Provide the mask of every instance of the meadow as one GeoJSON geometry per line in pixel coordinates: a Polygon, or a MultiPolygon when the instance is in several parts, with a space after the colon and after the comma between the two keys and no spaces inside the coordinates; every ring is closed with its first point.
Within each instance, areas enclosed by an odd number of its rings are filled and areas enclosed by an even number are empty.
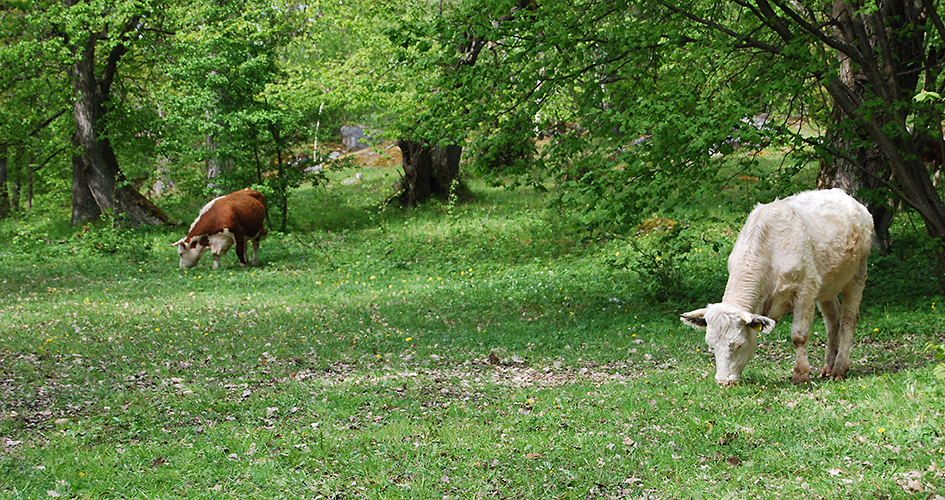
{"type": "MultiPolygon", "coordinates": [[[[67,210],[29,213],[0,221],[0,498],[330,498],[556,498],[938,498],[945,493],[945,381],[936,380],[930,344],[945,343],[942,294],[911,218],[899,216],[894,255],[872,257],[849,378],[838,382],[817,379],[798,387],[789,383],[794,354],[785,321],[760,343],[740,385],[722,390],[714,382],[714,362],[701,333],[681,324],[678,314],[720,300],[726,279],[725,259],[757,194],[746,185],[726,191],[668,231],[656,223],[640,233],[618,234],[585,228],[577,215],[548,203],[547,195],[525,189],[506,191],[469,179],[470,196],[408,210],[380,206],[397,174],[393,167],[365,167],[358,182],[342,184],[354,171],[333,172],[330,184],[295,192],[290,234],[274,232],[261,244],[261,266],[241,270],[232,251],[214,271],[207,257],[198,268],[180,272],[171,242],[182,236],[200,202],[177,208],[185,227],[126,230],[105,223],[78,230],[66,227],[67,210]]],[[[813,334],[812,366],[822,364],[824,334],[813,334]]]]}

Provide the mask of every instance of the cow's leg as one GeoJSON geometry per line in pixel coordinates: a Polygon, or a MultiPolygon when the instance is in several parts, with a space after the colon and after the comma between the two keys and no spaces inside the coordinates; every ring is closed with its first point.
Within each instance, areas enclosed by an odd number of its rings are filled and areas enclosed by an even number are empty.
{"type": "Polygon", "coordinates": [[[825,322],[827,339],[825,363],[821,371],[821,376],[829,376],[837,356],[839,344],[839,334],[841,310],[839,301],[835,296],[832,300],[824,301],[818,303],[825,322]]]}
{"type": "Polygon", "coordinates": [[[258,256],[259,242],[260,244],[259,238],[252,239],[252,250],[253,254],[252,259],[252,265],[257,267],[258,263],[258,256]]]}
{"type": "Polygon", "coordinates": [[[233,244],[231,236],[232,236],[226,229],[223,233],[215,235],[210,238],[210,250],[213,256],[213,261],[212,269],[218,269],[221,256],[225,254],[233,244]]]}
{"type": "Polygon", "coordinates": [[[246,239],[241,231],[234,231],[234,237],[237,255],[241,265],[241,267],[245,269],[247,264],[246,259],[246,239]]]}
{"type": "Polygon", "coordinates": [[[843,291],[843,301],[841,305],[838,352],[829,375],[836,380],[842,379],[850,368],[850,358],[855,330],[859,315],[859,305],[861,301],[866,279],[865,270],[845,287],[843,291]]]}
{"type": "Polygon", "coordinates": [[[811,325],[816,307],[812,301],[800,301],[793,311],[793,318],[791,332],[791,336],[796,352],[796,357],[792,379],[792,383],[798,384],[807,382],[810,377],[810,370],[808,350],[808,343],[811,325]]]}

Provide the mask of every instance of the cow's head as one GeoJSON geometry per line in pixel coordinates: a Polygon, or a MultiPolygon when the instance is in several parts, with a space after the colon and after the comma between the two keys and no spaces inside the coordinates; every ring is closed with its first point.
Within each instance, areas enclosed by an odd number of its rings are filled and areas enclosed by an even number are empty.
{"type": "Polygon", "coordinates": [[[168,246],[177,246],[180,260],[179,263],[179,269],[184,270],[195,267],[204,253],[209,247],[209,242],[206,237],[200,238],[192,238],[190,239],[185,237],[168,246]]]}
{"type": "Polygon", "coordinates": [[[716,381],[724,386],[736,383],[740,380],[741,373],[757,346],[759,332],[770,333],[776,322],[770,318],[752,313],[724,303],[709,305],[705,308],[683,314],[680,319],[694,328],[706,330],[705,341],[716,355],[716,381]]]}

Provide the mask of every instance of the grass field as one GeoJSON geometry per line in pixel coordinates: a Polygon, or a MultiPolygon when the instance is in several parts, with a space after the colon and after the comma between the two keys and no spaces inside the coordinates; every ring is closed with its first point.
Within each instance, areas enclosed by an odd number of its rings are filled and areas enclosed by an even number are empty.
{"type": "MultiPolygon", "coordinates": [[[[701,334],[681,324],[678,314],[720,299],[725,280],[725,259],[749,207],[740,188],[729,194],[740,208],[705,219],[694,213],[680,232],[622,236],[587,232],[574,217],[549,206],[543,195],[524,190],[509,192],[471,183],[472,199],[457,203],[433,203],[417,210],[377,209],[395,175],[393,168],[366,168],[359,183],[341,184],[352,172],[340,172],[328,186],[296,192],[291,234],[274,233],[262,244],[260,267],[241,270],[232,251],[219,269],[178,270],[175,250],[166,246],[185,230],[123,230],[102,226],[75,234],[61,224],[68,214],[33,214],[0,222],[0,498],[842,498],[932,498],[945,493],[945,382],[934,379],[928,343],[945,342],[942,296],[907,216],[897,226],[897,254],[873,258],[848,380],[789,384],[793,352],[785,324],[763,339],[739,386],[723,390],[715,386],[713,360],[701,334]]],[[[812,365],[822,364],[824,334],[813,335],[812,365]]],[[[197,210],[177,214],[188,224],[197,210]]]]}

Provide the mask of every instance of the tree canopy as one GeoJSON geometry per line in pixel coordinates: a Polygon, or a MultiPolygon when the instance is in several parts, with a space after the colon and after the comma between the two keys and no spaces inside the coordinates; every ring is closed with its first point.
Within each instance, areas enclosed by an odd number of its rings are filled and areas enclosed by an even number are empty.
{"type": "Polygon", "coordinates": [[[900,200],[921,215],[932,239],[945,237],[945,208],[923,161],[931,143],[941,156],[941,101],[917,98],[942,91],[942,21],[935,1],[840,2],[786,2],[769,0],[718,2],[547,2],[482,0],[451,5],[444,15],[404,21],[391,35],[400,50],[400,60],[413,59],[437,78],[414,131],[433,140],[470,141],[472,161],[480,167],[518,174],[527,182],[556,181],[564,201],[576,199],[600,221],[633,223],[655,211],[666,212],[714,183],[708,182],[721,166],[735,162],[750,170],[754,157],[734,152],[738,146],[791,148],[788,159],[801,163],[819,159],[826,168],[843,161],[849,166],[824,177],[824,184],[845,187],[880,209],[891,198],[900,200]],[[796,125],[808,120],[830,127],[829,134],[811,134],[796,125]],[[531,144],[545,133],[554,137],[537,155],[531,144]]]}
{"type": "Polygon", "coordinates": [[[945,238],[945,207],[923,160],[941,151],[943,25],[936,0],[863,2],[786,2],[782,0],[561,2],[502,0],[351,2],[305,4],[247,1],[162,4],[85,1],[7,3],[0,27],[4,39],[0,141],[12,159],[20,149],[31,152],[30,165],[58,150],[71,154],[74,222],[110,208],[99,199],[93,207],[77,188],[82,172],[103,172],[102,181],[90,180],[103,193],[165,181],[183,189],[226,189],[268,183],[285,228],[289,207],[285,193],[303,180],[298,168],[287,167],[289,157],[314,138],[316,123],[325,122],[329,131],[351,120],[380,125],[387,137],[437,146],[461,146],[469,168],[498,182],[556,189],[560,202],[585,211],[590,222],[629,227],[655,212],[669,215],[715,183],[722,167],[736,176],[754,174],[757,158],[743,151],[777,147],[789,151],[781,171],[759,180],[774,192],[803,164],[820,161],[823,186],[837,185],[857,193],[881,219],[892,198],[920,214],[932,239],[945,238]],[[97,158],[105,158],[99,170],[80,166],[97,158]],[[828,128],[812,134],[805,122],[828,128]],[[92,207],[77,216],[75,205],[92,207]]]}

